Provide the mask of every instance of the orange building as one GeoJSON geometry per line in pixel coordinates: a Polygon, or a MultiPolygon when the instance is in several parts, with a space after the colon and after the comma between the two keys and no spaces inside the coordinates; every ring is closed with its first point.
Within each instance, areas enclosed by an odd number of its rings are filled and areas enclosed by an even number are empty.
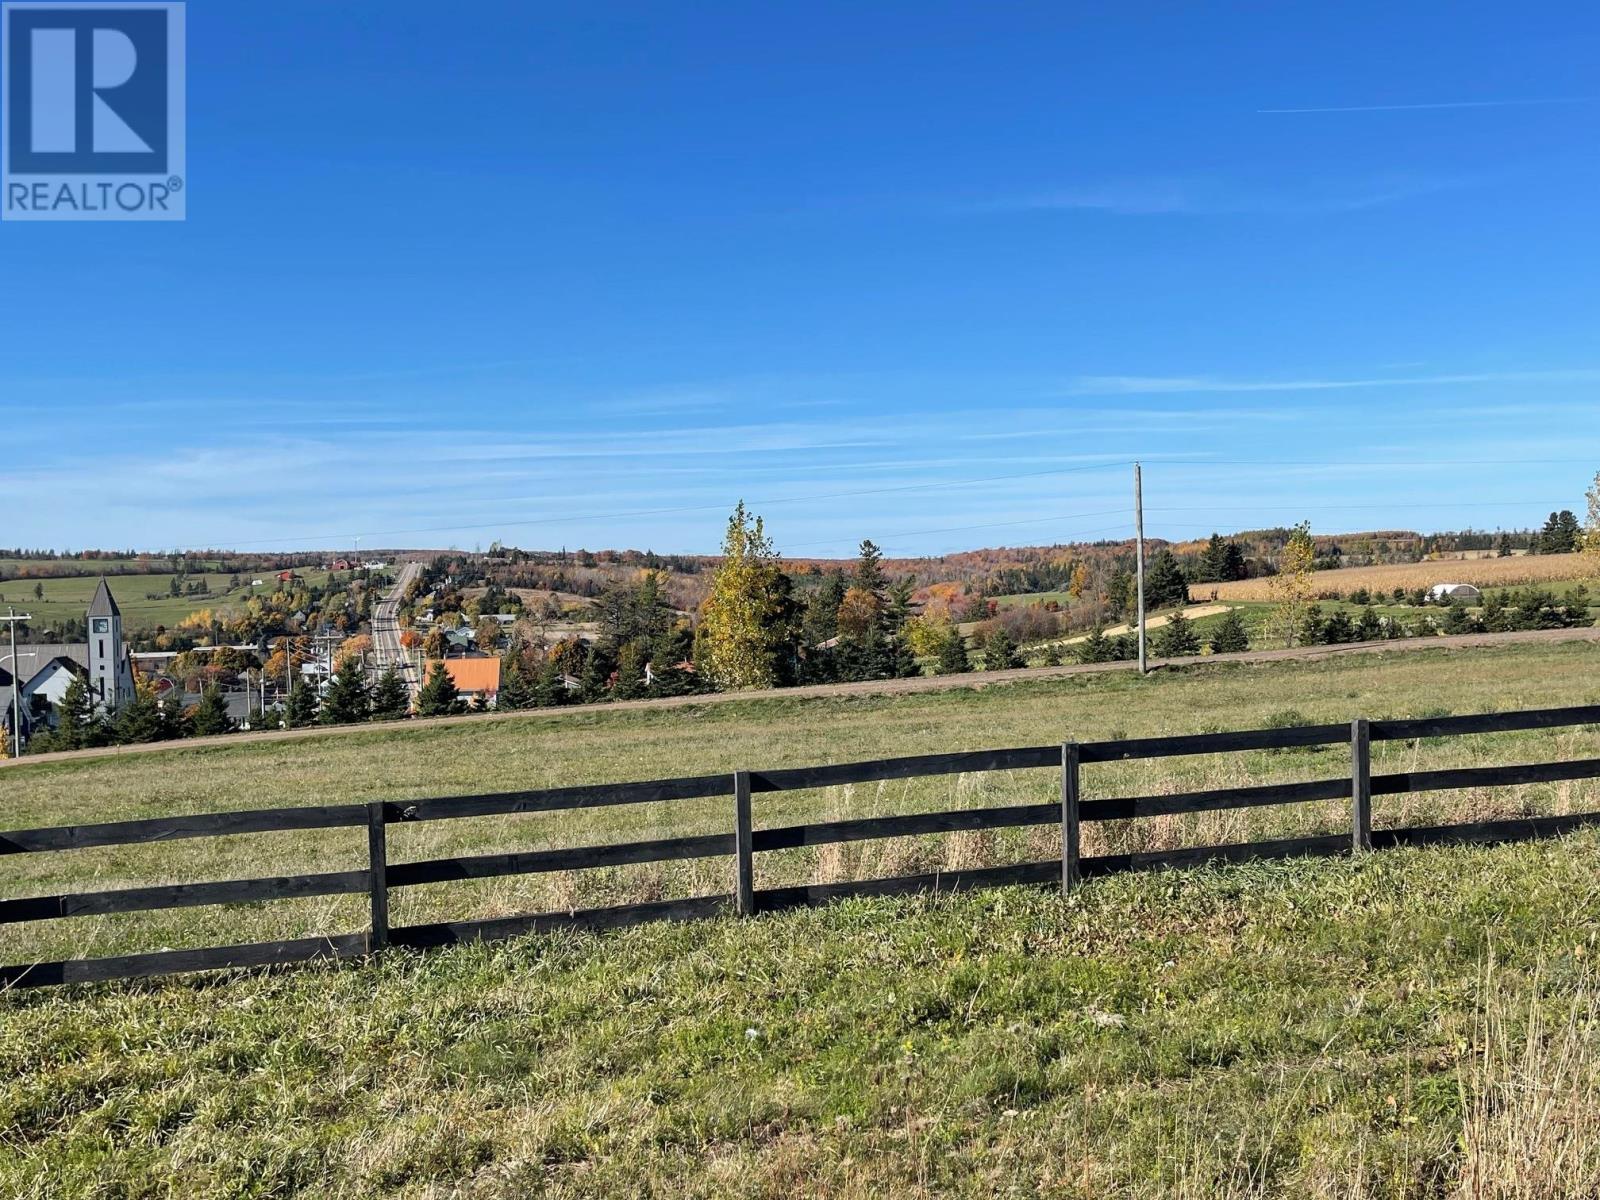
{"type": "MultiPolygon", "coordinates": [[[[462,698],[470,702],[480,698],[485,706],[492,705],[497,695],[500,682],[501,660],[497,657],[455,658],[442,660],[444,667],[451,677],[462,698]]],[[[431,675],[441,660],[430,660],[427,664],[425,678],[431,675]]]]}

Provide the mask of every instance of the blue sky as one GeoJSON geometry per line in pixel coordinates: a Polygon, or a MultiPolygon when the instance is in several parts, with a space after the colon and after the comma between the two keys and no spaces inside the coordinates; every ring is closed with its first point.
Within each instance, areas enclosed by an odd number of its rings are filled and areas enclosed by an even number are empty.
{"type": "Polygon", "coordinates": [[[1318,529],[1527,525],[1557,506],[1577,508],[1600,460],[1599,10],[1579,4],[662,5],[194,0],[189,6],[189,220],[182,224],[0,225],[0,398],[8,446],[0,457],[0,545],[277,548],[390,545],[628,546],[712,552],[727,509],[742,496],[763,512],[781,548],[806,556],[845,553],[864,535],[903,555],[1118,535],[1129,528],[1128,460],[1145,461],[1149,532],[1174,537],[1309,518],[1318,529]]]}

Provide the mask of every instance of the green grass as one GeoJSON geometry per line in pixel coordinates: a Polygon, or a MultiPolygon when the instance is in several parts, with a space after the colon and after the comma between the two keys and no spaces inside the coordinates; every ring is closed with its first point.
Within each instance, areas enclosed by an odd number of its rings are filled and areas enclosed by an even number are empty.
{"type": "MultiPolygon", "coordinates": [[[[1021,888],[956,898],[846,903],[827,910],[387,957],[370,964],[0,996],[0,1196],[124,1196],[203,1196],[1016,1195],[1445,1195],[1463,1166],[1461,1105],[1472,1096],[1473,1024],[1489,945],[1515,1004],[1571,999],[1594,951],[1600,837],[1548,843],[1094,880],[1071,900],[1021,888]]],[[[768,700],[685,709],[584,713],[9,767],[0,773],[3,828],[249,806],[414,797],[1095,738],[1318,721],[1600,702],[1595,647],[1566,643],[1129,675],[1085,676],[911,696],[768,700]]],[[[349,867],[364,863],[364,834],[334,830],[8,858],[0,895],[349,867]]],[[[6,961],[362,928],[363,903],[341,898],[7,926],[6,961]]],[[[731,799],[393,828],[392,860],[728,830],[731,799]]],[[[731,886],[727,860],[397,890],[396,923],[719,891],[731,886]]],[[[990,835],[962,834],[761,855],[758,884],[846,878],[1054,856],[1055,827],[990,835]]],[[[1041,770],[756,797],[757,824],[1054,798],[1056,773],[1041,770]]],[[[1084,777],[1091,797],[1342,774],[1342,749],[1092,766],[1084,777]]],[[[1146,848],[1348,827],[1338,802],[1088,828],[1086,849],[1146,848]]],[[[1375,746],[1375,771],[1600,756],[1600,730],[1578,729],[1375,746]]],[[[1600,807],[1600,787],[1584,783],[1377,800],[1378,826],[1600,807]]]]}
{"type": "MultiPolygon", "coordinates": [[[[243,603],[253,593],[267,593],[277,586],[272,574],[241,575],[241,587],[231,589],[229,573],[196,574],[185,577],[185,584],[206,580],[210,593],[200,596],[170,596],[171,574],[107,576],[107,582],[123,615],[125,629],[130,632],[152,630],[158,625],[174,626],[192,612],[207,608],[216,610],[243,603]],[[248,585],[254,577],[263,579],[263,587],[254,590],[248,585]]],[[[29,626],[37,633],[59,627],[68,619],[82,620],[98,582],[98,575],[42,579],[10,579],[0,582],[0,604],[12,605],[34,617],[29,626]],[[35,587],[43,591],[43,599],[35,597],[35,587]]],[[[308,583],[319,584],[327,580],[325,570],[296,570],[308,583]]]]}

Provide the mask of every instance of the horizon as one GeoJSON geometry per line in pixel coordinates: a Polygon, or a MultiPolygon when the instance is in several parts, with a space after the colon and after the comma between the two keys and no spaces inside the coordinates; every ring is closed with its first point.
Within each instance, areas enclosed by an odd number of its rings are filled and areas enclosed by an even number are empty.
{"type": "Polygon", "coordinates": [[[188,24],[190,203],[185,222],[0,226],[0,256],[28,289],[7,307],[0,384],[12,417],[0,481],[8,544],[328,551],[377,541],[647,546],[662,554],[714,554],[727,512],[744,496],[787,557],[843,558],[869,536],[894,558],[931,557],[1002,544],[1066,544],[1131,534],[1130,461],[1144,462],[1147,536],[1177,541],[1247,527],[1537,528],[1550,510],[1577,509],[1600,461],[1592,270],[1598,260],[1592,66],[1600,15],[1574,6],[1553,14],[1464,5],[1449,24],[1371,4],[1335,12],[1169,11],[1157,25],[1127,14],[929,12],[921,7],[584,11],[485,3],[432,23],[426,63],[408,56],[413,23],[434,11],[408,0],[371,15],[291,0],[266,13],[194,5],[188,24]],[[61,321],[103,296],[93,324],[61,321]]]}

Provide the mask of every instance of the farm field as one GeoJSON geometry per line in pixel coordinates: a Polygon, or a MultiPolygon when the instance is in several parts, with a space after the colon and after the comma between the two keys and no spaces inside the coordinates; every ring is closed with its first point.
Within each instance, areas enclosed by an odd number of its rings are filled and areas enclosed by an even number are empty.
{"type": "MultiPolygon", "coordinates": [[[[1448,560],[1319,571],[1312,576],[1317,593],[1329,598],[1345,597],[1358,588],[1389,591],[1396,587],[1412,589],[1443,582],[1462,582],[1484,587],[1507,587],[1593,580],[1597,573],[1595,560],[1580,554],[1563,554],[1467,560],[1448,560]]],[[[1190,595],[1195,600],[1255,601],[1271,601],[1270,579],[1256,579],[1190,585],[1190,595]]]]}
{"type": "MultiPolygon", "coordinates": [[[[1600,838],[1585,833],[1559,842],[1487,849],[1388,851],[1364,860],[1275,864],[1095,880],[1070,901],[1028,888],[907,901],[859,901],[811,912],[386,956],[377,963],[0,996],[0,1194],[31,1197],[158,1193],[179,1176],[194,1195],[473,1196],[735,1195],[1442,1196],[1488,1164],[1544,1098],[1567,1116],[1566,1139],[1600,1152],[1582,1082],[1514,1052],[1531,1014],[1588,1070],[1600,1068],[1592,979],[1600,838]]],[[[398,798],[1061,740],[1600,701],[1593,645],[1526,645],[1489,650],[1038,681],[973,692],[743,704],[546,718],[10,767],[0,779],[5,828],[278,803],[398,798]]],[[[175,879],[361,866],[362,839],[341,831],[10,857],[5,895],[175,879]]],[[[362,927],[362,904],[340,899],[8,926],[6,959],[362,927]]],[[[393,828],[392,858],[726,830],[730,815],[718,801],[393,828]]],[[[716,859],[669,873],[639,870],[397,891],[395,922],[727,889],[728,862],[716,859]]],[[[757,885],[1053,856],[1055,829],[1039,838],[962,835],[761,856],[757,885]]],[[[757,827],[793,820],[1054,797],[1056,776],[1046,770],[756,798],[757,827]]],[[[1338,748],[1089,767],[1090,796],[1340,774],[1346,756],[1338,748]]],[[[1582,729],[1376,746],[1374,770],[1600,755],[1600,732],[1582,729]]],[[[1600,806],[1592,781],[1497,793],[1378,799],[1376,825],[1600,806]]],[[[1345,825],[1343,803],[1149,822],[1109,836],[1148,847],[1345,825]]],[[[1546,1195],[1585,1194],[1574,1174],[1546,1195]]]]}
{"type": "MultiPolygon", "coordinates": [[[[230,588],[230,573],[210,573],[185,576],[185,584],[206,580],[208,591],[205,595],[170,596],[171,574],[119,575],[106,576],[129,633],[153,629],[158,625],[173,626],[188,614],[204,608],[218,608],[247,599],[251,592],[250,578],[264,578],[259,593],[271,590],[277,583],[269,576],[242,577],[241,587],[230,588]]],[[[37,579],[9,579],[0,584],[0,603],[13,605],[35,617],[29,626],[38,633],[58,627],[68,619],[82,620],[87,605],[99,581],[98,575],[37,579]],[[42,590],[42,598],[36,597],[35,588],[42,590]]],[[[326,580],[326,571],[306,568],[296,570],[308,583],[319,584],[326,580]]]]}

